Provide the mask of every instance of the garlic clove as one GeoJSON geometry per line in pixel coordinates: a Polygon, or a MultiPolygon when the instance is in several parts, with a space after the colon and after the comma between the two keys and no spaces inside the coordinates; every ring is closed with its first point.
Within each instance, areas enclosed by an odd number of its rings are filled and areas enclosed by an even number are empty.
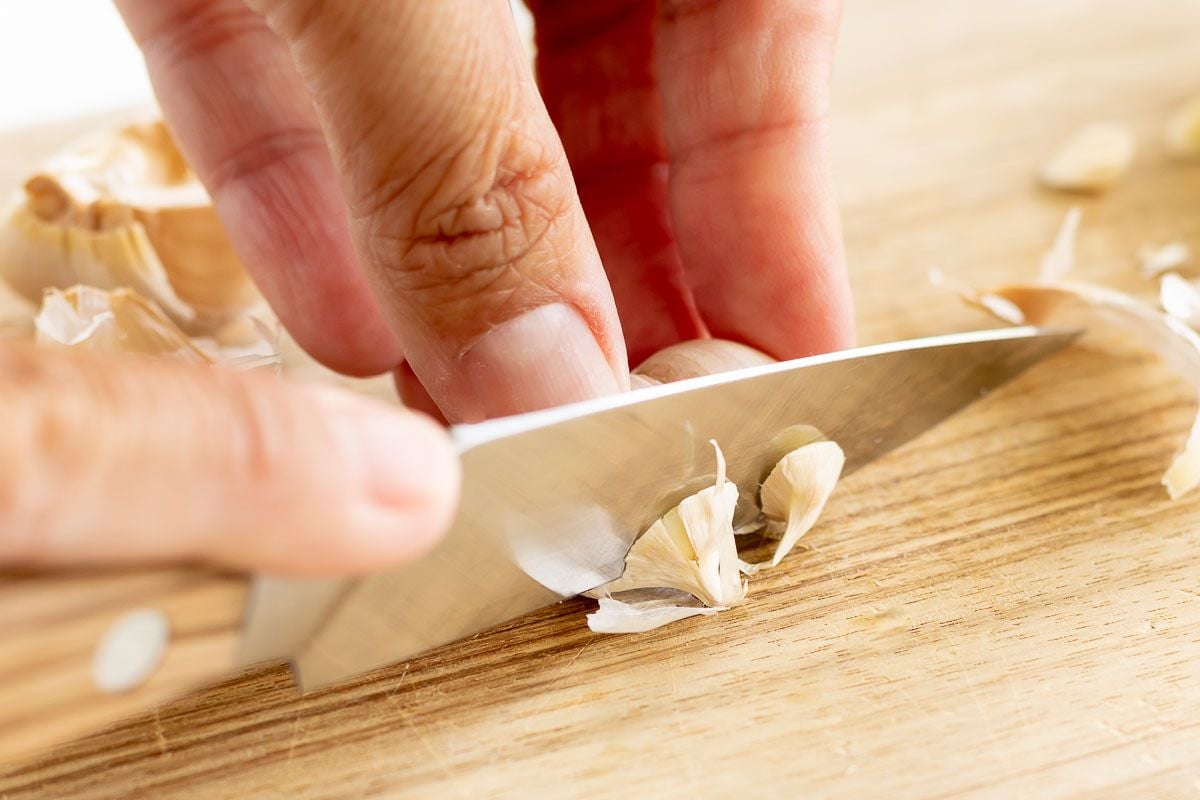
{"type": "Polygon", "coordinates": [[[1200,94],[1185,102],[1170,115],[1164,129],[1164,143],[1169,153],[1179,159],[1200,159],[1200,94]]]}
{"type": "Polygon", "coordinates": [[[840,477],[845,461],[844,451],[833,441],[817,441],[799,448],[786,455],[775,467],[764,482],[760,493],[762,512],[768,521],[767,532],[781,537],[768,566],[776,566],[791,550],[799,539],[813,527],[819,518],[840,477]]]}
{"type": "Polygon", "coordinates": [[[724,457],[713,441],[719,467],[715,484],[687,498],[657,521],[634,542],[627,555],[624,575],[595,591],[602,596],[631,590],[669,588],[686,592],[710,607],[737,605],[746,597],[746,586],[739,573],[733,522],[738,496],[737,486],[726,479],[724,457]]]}
{"type": "Polygon", "coordinates": [[[1054,152],[1041,169],[1040,180],[1043,185],[1056,189],[1085,192],[1099,192],[1109,189],[1127,172],[1134,158],[1136,143],[1133,133],[1126,126],[1110,123],[1096,123],[1081,128],[1054,152]]]}

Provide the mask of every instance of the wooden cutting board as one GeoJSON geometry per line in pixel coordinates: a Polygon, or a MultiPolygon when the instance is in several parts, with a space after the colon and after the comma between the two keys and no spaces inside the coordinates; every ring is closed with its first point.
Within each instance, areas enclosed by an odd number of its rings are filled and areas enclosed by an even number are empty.
{"type": "MultiPolygon", "coordinates": [[[[1079,345],[840,486],[822,523],[783,567],[756,580],[746,607],[638,636],[601,638],[584,627],[585,600],[566,602],[484,635],[305,698],[297,695],[282,667],[253,672],[45,756],[0,778],[0,797],[529,797],[1197,797],[1200,786],[1200,495],[1171,504],[1157,481],[1194,414],[1194,394],[1142,352],[1079,345]]],[[[1157,137],[1168,109],[1200,88],[1200,5],[1193,0],[966,3],[949,0],[853,0],[848,11],[838,69],[834,138],[847,237],[863,341],[903,338],[989,324],[926,282],[929,267],[980,285],[1031,275],[1069,205],[1084,206],[1078,277],[1150,293],[1134,269],[1138,246],[1178,239],[1200,252],[1200,166],[1170,164],[1157,137]],[[1142,148],[1126,183],[1101,198],[1069,198],[1036,189],[1031,178],[1044,155],[1077,126],[1102,118],[1126,122],[1138,133],[1142,148]]],[[[63,138],[60,130],[0,142],[0,162],[11,175],[63,138]]]]}

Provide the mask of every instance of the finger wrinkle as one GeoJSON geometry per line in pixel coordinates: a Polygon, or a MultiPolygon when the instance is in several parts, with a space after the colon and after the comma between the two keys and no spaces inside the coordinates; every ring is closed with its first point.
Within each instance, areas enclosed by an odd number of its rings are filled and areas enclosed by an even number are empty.
{"type": "Polygon", "coordinates": [[[254,48],[253,39],[274,36],[262,18],[248,13],[240,3],[213,2],[209,0],[194,0],[177,5],[151,29],[136,37],[147,59],[168,66],[180,66],[191,60],[212,58],[218,51],[228,48],[254,48]]]}
{"type": "Polygon", "coordinates": [[[252,179],[279,166],[288,166],[302,159],[310,152],[318,159],[328,158],[324,137],[317,128],[306,126],[289,126],[269,130],[260,135],[231,147],[227,153],[215,157],[212,170],[208,177],[208,189],[214,194],[221,192],[232,184],[252,179]]]}
{"type": "MultiPolygon", "coordinates": [[[[716,129],[697,139],[677,145],[672,153],[671,164],[677,170],[689,167],[703,179],[718,181],[727,180],[734,162],[745,156],[751,156],[775,147],[827,138],[829,129],[828,117],[819,113],[816,117],[804,116],[776,121],[765,124],[731,124],[728,128],[716,129]],[[703,166],[704,170],[695,170],[696,166],[703,166]]],[[[695,180],[697,176],[689,174],[689,180],[695,180]]]]}

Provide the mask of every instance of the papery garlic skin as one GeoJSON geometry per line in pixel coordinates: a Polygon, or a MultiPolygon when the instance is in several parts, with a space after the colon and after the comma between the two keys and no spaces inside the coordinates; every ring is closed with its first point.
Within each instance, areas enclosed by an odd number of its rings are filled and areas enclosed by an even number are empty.
{"type": "Polygon", "coordinates": [[[669,599],[653,599],[627,602],[608,597],[600,597],[598,609],[587,616],[588,625],[592,632],[614,634],[637,633],[646,632],[685,618],[701,615],[708,616],[727,609],[723,607],[714,607],[679,605],[669,599]]]}
{"type": "Polygon", "coordinates": [[[108,291],[86,286],[76,286],[63,291],[49,289],[34,320],[35,340],[38,346],[85,350],[105,354],[133,354],[206,365],[219,365],[242,368],[277,368],[280,360],[277,340],[267,326],[250,317],[231,323],[211,337],[196,338],[188,336],[155,304],[130,289],[108,291]]]}

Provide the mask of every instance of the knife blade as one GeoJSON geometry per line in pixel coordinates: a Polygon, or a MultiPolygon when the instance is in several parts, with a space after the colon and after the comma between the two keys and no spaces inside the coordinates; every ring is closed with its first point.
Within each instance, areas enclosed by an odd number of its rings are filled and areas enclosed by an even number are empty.
{"type": "Polygon", "coordinates": [[[842,446],[846,454],[845,475],[905,443],[1073,340],[1078,333],[1025,327],[958,334],[874,346],[752,368],[452,429],[464,466],[463,494],[457,519],[443,542],[425,558],[392,571],[351,582],[260,579],[252,593],[243,661],[290,656],[303,689],[316,688],[471,635],[618,577],[632,540],[680,499],[714,481],[714,458],[708,440],[716,440],[725,452],[729,475],[750,501],[770,468],[796,444],[792,434],[811,425],[842,446]]]}

